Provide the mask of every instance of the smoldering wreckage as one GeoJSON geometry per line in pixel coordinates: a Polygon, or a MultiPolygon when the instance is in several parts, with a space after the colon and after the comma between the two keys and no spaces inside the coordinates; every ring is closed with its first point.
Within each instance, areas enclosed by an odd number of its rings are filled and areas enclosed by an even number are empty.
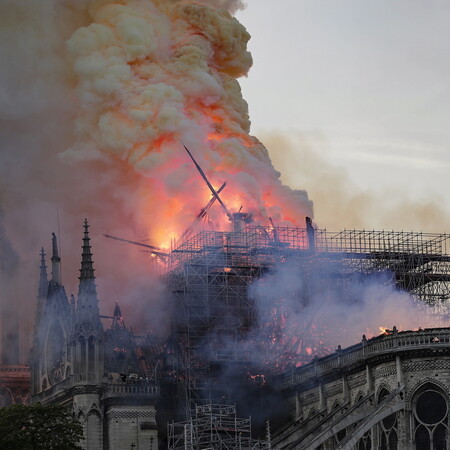
{"type": "MultiPolygon", "coordinates": [[[[450,235],[442,234],[345,230],[337,233],[319,229],[312,221],[312,205],[305,192],[283,187],[263,145],[249,134],[248,109],[235,79],[247,73],[252,59],[246,48],[249,34],[222,6],[235,8],[237,3],[174,1],[90,1],[86,23],[73,33],[67,44],[76,77],[80,111],[77,121],[78,143],[67,153],[83,155],[95,148],[92,156],[117,160],[125,186],[131,173],[139,186],[140,219],[149,227],[150,244],[128,236],[105,235],[108,239],[94,245],[114,245],[114,240],[143,248],[149,253],[149,277],[156,272],[173,296],[170,333],[163,337],[150,333],[137,334],[127,326],[118,301],[111,316],[100,313],[88,220],[84,222],[78,296],[67,296],[61,277],[61,259],[56,235],[52,236],[51,275],[48,280],[45,252],[42,248],[35,330],[30,358],[32,402],[64,404],[83,425],[85,449],[259,449],[372,449],[449,448],[448,424],[450,329],[440,327],[447,317],[450,292],[450,235]]],[[[22,380],[30,376],[30,369],[13,361],[1,370],[10,377],[2,386],[2,404],[29,400],[22,380]]]]}

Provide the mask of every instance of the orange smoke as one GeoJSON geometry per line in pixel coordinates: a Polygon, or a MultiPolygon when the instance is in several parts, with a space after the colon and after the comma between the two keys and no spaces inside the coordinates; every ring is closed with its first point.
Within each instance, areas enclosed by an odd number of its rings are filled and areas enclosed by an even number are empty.
{"type": "MultiPolygon", "coordinates": [[[[279,174],[273,167],[266,149],[257,139],[249,135],[250,124],[247,105],[242,97],[237,78],[246,75],[253,61],[246,47],[250,36],[242,25],[224,9],[188,1],[138,0],[100,0],[91,2],[89,9],[90,24],[76,31],[68,41],[68,51],[76,74],[80,110],[77,121],[78,145],[71,152],[74,156],[117,160],[132,169],[130,183],[139,186],[129,199],[130,207],[134,209],[133,218],[155,244],[165,245],[182,232],[212,196],[179,142],[186,143],[214,186],[218,187],[226,181],[227,185],[220,197],[232,212],[242,206],[259,223],[267,226],[269,216],[278,224],[303,225],[305,216],[312,216],[312,205],[305,191],[293,191],[280,182],[279,174]]],[[[223,227],[229,222],[218,204],[209,211],[210,226],[223,227]]],[[[215,2],[231,6],[240,2],[215,2]]],[[[123,179],[130,176],[130,170],[124,170],[123,179]]]]}

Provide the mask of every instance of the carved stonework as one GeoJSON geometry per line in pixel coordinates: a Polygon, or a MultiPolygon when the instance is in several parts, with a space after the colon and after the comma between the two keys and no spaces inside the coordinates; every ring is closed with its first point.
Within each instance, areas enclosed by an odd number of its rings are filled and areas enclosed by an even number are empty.
{"type": "Polygon", "coordinates": [[[125,410],[126,411],[120,410],[113,410],[109,411],[107,415],[109,419],[133,419],[142,418],[155,419],[156,415],[156,411],[154,410],[141,411],[125,410]]]}

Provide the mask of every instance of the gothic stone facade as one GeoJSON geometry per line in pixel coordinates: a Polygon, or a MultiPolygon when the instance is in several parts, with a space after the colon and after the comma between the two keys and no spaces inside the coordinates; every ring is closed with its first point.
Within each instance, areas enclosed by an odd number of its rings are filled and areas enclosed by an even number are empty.
{"type": "Polygon", "coordinates": [[[125,327],[118,304],[115,309],[110,329],[105,330],[100,318],[87,220],[85,221],[78,298],[77,303],[72,295],[70,302],[61,283],[60,262],[55,234],[52,240],[52,277],[48,282],[43,249],[41,253],[41,272],[34,344],[31,355],[32,387],[32,402],[64,404],[83,425],[85,438],[81,445],[88,450],[158,449],[158,443],[155,418],[156,414],[155,405],[158,395],[158,390],[155,384],[145,378],[131,334],[125,327]]]}
{"type": "Polygon", "coordinates": [[[276,381],[277,389],[284,393],[292,408],[294,419],[277,432],[273,438],[272,443],[274,449],[321,450],[341,449],[352,450],[414,450],[444,450],[450,448],[449,429],[450,353],[450,328],[399,332],[395,328],[391,333],[369,340],[364,339],[361,343],[344,350],[339,348],[335,354],[319,359],[280,377],[276,381]]]}

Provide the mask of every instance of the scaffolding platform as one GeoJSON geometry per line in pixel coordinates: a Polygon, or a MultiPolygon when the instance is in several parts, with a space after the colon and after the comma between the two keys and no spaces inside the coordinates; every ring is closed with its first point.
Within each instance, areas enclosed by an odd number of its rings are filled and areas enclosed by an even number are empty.
{"type": "Polygon", "coordinates": [[[196,405],[190,419],[186,421],[177,423],[170,423],[168,426],[168,450],[249,450],[266,449],[270,448],[266,442],[252,439],[251,428],[251,418],[238,418],[236,412],[236,407],[232,405],[210,404],[196,405]]]}
{"type": "Polygon", "coordinates": [[[274,265],[289,258],[304,259],[305,268],[316,268],[318,262],[339,261],[351,272],[369,273],[380,272],[391,272],[398,286],[427,303],[450,300],[450,235],[433,233],[384,231],[346,230],[338,232],[331,232],[324,230],[314,230],[313,234],[306,228],[247,226],[240,232],[203,231],[181,243],[171,250],[165,278],[174,291],[185,287],[189,277],[188,271],[195,275],[199,266],[221,269],[224,273],[237,272],[245,277],[255,278],[274,265]]]}

